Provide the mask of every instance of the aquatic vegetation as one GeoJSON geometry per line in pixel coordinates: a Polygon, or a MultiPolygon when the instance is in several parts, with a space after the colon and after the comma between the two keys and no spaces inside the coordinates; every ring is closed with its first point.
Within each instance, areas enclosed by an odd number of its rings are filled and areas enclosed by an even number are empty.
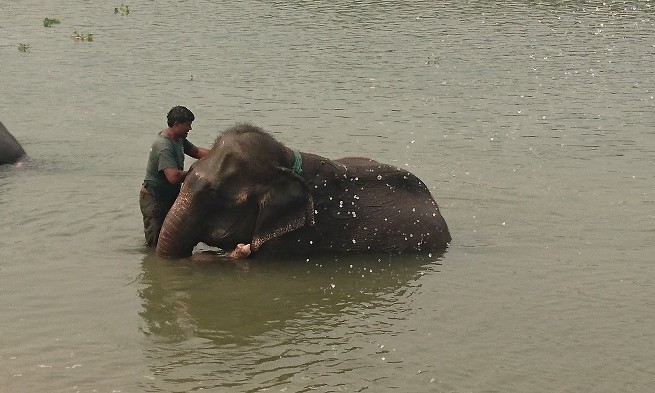
{"type": "Polygon", "coordinates": [[[121,3],[120,7],[118,7],[114,8],[114,13],[123,16],[125,16],[129,14],[129,6],[122,3],[121,3]]]}
{"type": "Polygon", "coordinates": [[[428,56],[425,64],[428,65],[439,65],[440,58],[434,55],[434,54],[430,54],[432,55],[428,56]]]}
{"type": "Polygon", "coordinates": [[[60,20],[59,20],[55,18],[50,18],[46,17],[43,21],[43,26],[46,27],[51,27],[56,24],[60,24],[61,23],[60,20]]]}
{"type": "Polygon", "coordinates": [[[75,30],[73,34],[71,37],[77,41],[82,41],[89,42],[93,41],[93,35],[90,33],[79,33],[76,31],[75,30]]]}
{"type": "Polygon", "coordinates": [[[19,43],[18,47],[18,51],[21,52],[28,52],[30,48],[31,47],[27,44],[23,43],[19,43]]]}

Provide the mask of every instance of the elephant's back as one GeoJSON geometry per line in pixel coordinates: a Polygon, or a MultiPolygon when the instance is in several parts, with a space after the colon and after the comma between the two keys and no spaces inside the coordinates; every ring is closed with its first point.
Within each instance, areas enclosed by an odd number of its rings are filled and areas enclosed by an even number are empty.
{"type": "Polygon", "coordinates": [[[392,187],[406,188],[413,191],[423,193],[429,193],[427,186],[414,174],[404,169],[388,164],[382,163],[372,159],[364,157],[345,157],[333,161],[342,166],[346,176],[358,182],[362,182],[369,186],[373,184],[377,184],[387,188],[392,187]]]}
{"type": "Polygon", "coordinates": [[[377,161],[366,157],[352,156],[350,157],[344,157],[334,160],[336,162],[343,165],[349,166],[353,165],[354,166],[359,166],[364,167],[369,166],[380,165],[381,163],[377,161]]]}
{"type": "Polygon", "coordinates": [[[4,164],[13,163],[17,161],[21,158],[26,155],[25,151],[20,144],[0,121],[0,164],[4,164]]]}
{"type": "Polygon", "coordinates": [[[322,236],[321,244],[330,249],[341,249],[349,251],[407,251],[444,249],[451,240],[449,230],[436,202],[426,186],[418,177],[403,169],[362,157],[347,157],[333,161],[344,170],[340,177],[340,189],[330,198],[320,198],[321,203],[317,210],[317,225],[329,231],[322,236]]]}

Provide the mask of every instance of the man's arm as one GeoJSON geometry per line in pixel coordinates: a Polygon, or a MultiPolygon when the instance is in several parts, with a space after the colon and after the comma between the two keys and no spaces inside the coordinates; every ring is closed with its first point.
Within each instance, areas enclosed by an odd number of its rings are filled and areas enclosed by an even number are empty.
{"type": "Polygon", "coordinates": [[[182,169],[178,169],[177,163],[174,155],[171,149],[165,148],[159,152],[158,159],[158,169],[163,173],[167,180],[171,184],[179,184],[183,182],[186,176],[187,172],[182,169]]]}
{"type": "Polygon", "coordinates": [[[173,184],[177,184],[182,183],[185,178],[187,174],[187,171],[184,171],[173,168],[166,168],[162,170],[164,174],[169,183],[173,184]]]}
{"type": "MultiPolygon", "coordinates": [[[[169,183],[174,184],[182,183],[187,175],[188,171],[179,170],[175,168],[165,168],[163,171],[169,183]]],[[[207,154],[209,150],[204,148],[196,147],[195,145],[191,145],[189,148],[185,149],[185,154],[186,154],[194,158],[199,159],[203,157],[207,154]]]]}
{"type": "Polygon", "coordinates": [[[193,144],[190,148],[185,150],[185,153],[190,156],[194,158],[199,159],[203,157],[207,154],[209,150],[207,149],[198,147],[194,145],[193,144]]]}

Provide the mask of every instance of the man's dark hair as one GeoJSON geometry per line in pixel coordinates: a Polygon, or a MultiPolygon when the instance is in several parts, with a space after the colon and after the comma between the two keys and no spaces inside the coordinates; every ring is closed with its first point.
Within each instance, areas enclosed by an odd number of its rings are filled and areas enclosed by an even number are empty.
{"type": "Polygon", "coordinates": [[[175,106],[168,112],[167,117],[168,126],[171,127],[176,123],[185,123],[194,121],[195,117],[193,113],[187,108],[183,106],[175,106]]]}

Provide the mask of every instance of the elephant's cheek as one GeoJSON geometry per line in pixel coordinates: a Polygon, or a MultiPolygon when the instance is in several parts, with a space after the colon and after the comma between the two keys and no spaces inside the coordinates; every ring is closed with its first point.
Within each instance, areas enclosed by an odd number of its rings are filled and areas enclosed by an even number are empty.
{"type": "Polygon", "coordinates": [[[204,242],[209,245],[220,247],[225,241],[225,239],[229,236],[226,230],[222,228],[216,228],[214,229],[209,229],[206,233],[202,235],[200,240],[204,242]]]}
{"type": "Polygon", "coordinates": [[[244,215],[240,215],[241,219],[234,219],[225,215],[219,215],[208,217],[203,230],[199,237],[199,240],[211,246],[218,247],[224,249],[232,249],[237,243],[249,243],[252,236],[252,222],[244,215]]]}

